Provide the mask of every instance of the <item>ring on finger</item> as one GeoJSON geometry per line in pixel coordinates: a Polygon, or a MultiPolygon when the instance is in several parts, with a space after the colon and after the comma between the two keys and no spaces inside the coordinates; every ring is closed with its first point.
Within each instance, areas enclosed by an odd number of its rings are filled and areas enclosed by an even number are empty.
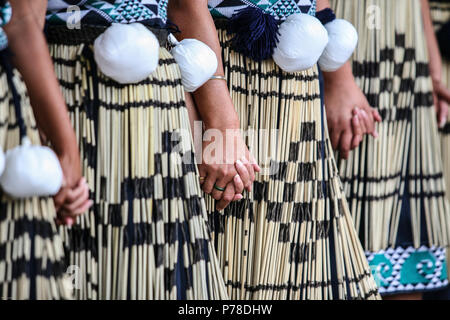
{"type": "Polygon", "coordinates": [[[221,192],[224,192],[225,190],[225,188],[220,187],[215,184],[214,184],[213,188],[221,192]]]}

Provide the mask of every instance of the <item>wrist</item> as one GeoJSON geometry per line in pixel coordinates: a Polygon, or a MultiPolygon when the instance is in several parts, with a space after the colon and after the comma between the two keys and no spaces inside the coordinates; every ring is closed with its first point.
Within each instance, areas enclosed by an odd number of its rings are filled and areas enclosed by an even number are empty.
{"type": "Polygon", "coordinates": [[[440,83],[442,80],[442,75],[438,73],[432,73],[430,74],[433,84],[436,83],[440,83]]]}
{"type": "Polygon", "coordinates": [[[58,154],[58,158],[62,169],[67,187],[71,188],[75,187],[77,183],[78,183],[82,176],[81,171],[81,166],[79,154],[78,152],[74,153],[72,152],[70,153],[58,154]]]}
{"type": "Polygon", "coordinates": [[[214,129],[219,130],[224,132],[228,130],[240,129],[240,124],[238,119],[229,119],[223,120],[225,119],[220,119],[220,117],[215,118],[217,119],[211,119],[208,121],[204,121],[205,130],[214,129]]]}
{"type": "Polygon", "coordinates": [[[343,83],[349,81],[353,81],[354,79],[352,71],[348,62],[346,64],[337,70],[333,72],[323,72],[323,76],[325,84],[343,83]]]}

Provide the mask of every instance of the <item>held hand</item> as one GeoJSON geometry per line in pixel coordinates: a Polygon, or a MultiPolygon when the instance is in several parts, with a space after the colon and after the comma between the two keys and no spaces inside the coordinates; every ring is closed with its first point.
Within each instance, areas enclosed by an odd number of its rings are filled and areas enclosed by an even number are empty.
{"type": "MultiPolygon", "coordinates": [[[[242,199],[242,195],[240,195],[244,188],[250,191],[255,177],[255,171],[259,173],[260,169],[249,152],[238,129],[232,130],[215,130],[212,141],[203,141],[203,157],[202,162],[199,166],[199,171],[202,178],[202,188],[205,193],[211,194],[213,198],[219,201],[218,208],[226,207],[230,202],[242,199]],[[230,196],[232,190],[234,193],[230,196]]],[[[205,135],[208,136],[208,130],[205,135]]]]}
{"type": "Polygon", "coordinates": [[[71,226],[75,221],[78,216],[86,212],[93,204],[92,200],[89,200],[89,188],[84,177],[79,182],[75,188],[70,189],[66,188],[64,191],[65,195],[65,201],[58,211],[57,214],[57,222],[61,224],[65,224],[71,226]]]}
{"type": "Polygon", "coordinates": [[[71,154],[66,154],[58,157],[59,159],[64,178],[63,186],[59,192],[54,197],[54,201],[57,212],[65,202],[68,191],[76,186],[80,181],[82,177],[81,172],[81,167],[79,155],[78,150],[74,150],[71,154]]]}
{"type": "Polygon", "coordinates": [[[242,190],[243,190],[243,186],[242,181],[239,181],[240,179],[238,175],[236,175],[232,182],[231,182],[226,186],[222,199],[219,200],[216,205],[216,209],[220,211],[224,209],[233,201],[238,201],[242,200],[243,197],[241,193],[235,186],[236,184],[242,186],[242,190]]]}
{"type": "Polygon", "coordinates": [[[365,134],[370,134],[376,138],[378,134],[375,127],[375,122],[381,122],[381,117],[377,111],[370,107],[365,96],[355,82],[349,80],[342,82],[333,82],[325,86],[325,105],[327,113],[327,118],[330,134],[331,144],[335,150],[339,149],[343,158],[347,159],[350,151],[356,148],[361,142],[365,134]]]}
{"type": "Polygon", "coordinates": [[[449,112],[450,96],[450,91],[444,86],[440,80],[433,79],[433,96],[437,119],[439,128],[443,128],[446,124],[447,118],[449,112]]]}
{"type": "Polygon", "coordinates": [[[59,157],[64,177],[64,181],[63,186],[57,195],[54,196],[54,201],[57,212],[57,223],[71,225],[75,222],[76,217],[89,209],[92,205],[92,201],[89,200],[89,189],[85,179],[81,177],[81,167],[78,152],[73,152],[73,154],[71,155],[59,157]]]}

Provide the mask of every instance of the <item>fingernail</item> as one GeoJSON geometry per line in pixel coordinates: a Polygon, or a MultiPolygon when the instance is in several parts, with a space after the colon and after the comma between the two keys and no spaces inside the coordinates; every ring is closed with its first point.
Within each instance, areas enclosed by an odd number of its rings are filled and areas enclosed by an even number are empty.
{"type": "Polygon", "coordinates": [[[70,228],[73,224],[73,219],[69,218],[66,219],[66,223],[70,228]]]}
{"type": "Polygon", "coordinates": [[[237,201],[242,200],[243,196],[240,194],[238,195],[237,196],[237,201]]]}
{"type": "Polygon", "coordinates": [[[236,164],[240,166],[243,166],[243,162],[242,161],[238,159],[237,161],[236,159],[236,164]]]}
{"type": "Polygon", "coordinates": [[[379,136],[378,132],[376,131],[374,131],[374,137],[376,140],[379,136]]]}

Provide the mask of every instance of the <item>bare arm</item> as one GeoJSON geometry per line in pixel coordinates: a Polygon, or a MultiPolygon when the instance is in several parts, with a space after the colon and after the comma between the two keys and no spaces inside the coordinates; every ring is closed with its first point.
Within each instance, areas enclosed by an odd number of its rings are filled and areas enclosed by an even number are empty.
{"type": "Polygon", "coordinates": [[[424,28],[429,56],[430,64],[430,69],[433,80],[441,81],[442,75],[442,59],[440,53],[438,43],[435,34],[430,13],[430,9],[428,0],[421,0],[422,4],[422,13],[424,28]]]}
{"type": "MultiPolygon", "coordinates": [[[[211,194],[218,201],[217,208],[220,210],[226,207],[233,199],[237,200],[243,198],[240,194],[245,186],[246,190],[251,190],[255,175],[254,170],[259,171],[259,166],[257,166],[249,152],[240,134],[236,131],[240,128],[238,116],[235,109],[225,81],[217,80],[210,80],[193,94],[193,101],[188,99],[188,108],[193,108],[194,103],[203,122],[206,130],[213,129],[218,130],[223,138],[223,156],[221,160],[216,157],[213,161],[219,160],[220,164],[214,163],[203,157],[203,163],[199,165],[199,171],[201,176],[206,178],[202,186],[204,191],[211,194]],[[235,140],[227,135],[230,129],[239,137],[235,140]],[[233,150],[227,150],[228,140],[234,141],[233,150]],[[218,191],[214,186],[225,188],[224,192],[218,191]]],[[[194,38],[207,44],[215,53],[218,60],[216,75],[224,75],[223,64],[221,56],[221,49],[216,29],[207,5],[207,0],[170,0],[168,7],[168,17],[180,28],[181,33],[176,35],[179,40],[186,38],[194,38]]],[[[203,148],[209,144],[204,142],[203,148]]],[[[190,115],[195,116],[191,109],[190,115]]]]}
{"type": "MultiPolygon", "coordinates": [[[[61,159],[67,156],[73,157],[72,161],[79,161],[78,151],[76,138],[71,125],[64,99],[60,90],[53,67],[44,36],[38,24],[30,3],[39,0],[12,0],[11,2],[13,13],[11,21],[5,28],[9,41],[9,46],[13,54],[13,62],[25,81],[37,122],[39,127],[50,140],[55,151],[61,159]]],[[[46,1],[41,1],[41,5],[45,5],[46,1]]],[[[77,176],[82,177],[79,171],[77,176]]],[[[38,6],[34,3],[34,7],[38,6]]]]}
{"type": "MultiPolygon", "coordinates": [[[[50,141],[53,149],[59,158],[63,169],[66,187],[70,189],[80,185],[81,175],[81,169],[76,137],[71,125],[65,102],[59,87],[42,29],[42,20],[38,16],[44,14],[47,2],[42,0],[10,0],[13,12],[12,20],[4,29],[8,37],[10,50],[13,54],[13,63],[21,74],[27,87],[30,100],[38,126],[50,141]]],[[[64,189],[54,198],[58,207],[65,202],[68,189],[64,189]]],[[[81,208],[72,208],[76,211],[81,208]]],[[[80,188],[86,190],[84,185],[80,188]]]]}
{"type": "MultiPolygon", "coordinates": [[[[340,149],[342,158],[347,158],[351,149],[355,148],[361,143],[364,134],[368,133],[376,137],[377,133],[374,125],[374,121],[381,121],[381,118],[376,110],[371,108],[366,98],[356,83],[351,68],[350,62],[346,62],[339,70],[332,72],[323,72],[324,82],[324,89],[325,103],[330,134],[330,139],[334,149],[340,149]]],[[[317,0],[317,12],[330,7],[329,0],[317,0]]]]}
{"type": "Polygon", "coordinates": [[[448,104],[450,103],[450,91],[442,84],[442,60],[431,17],[429,4],[428,0],[422,0],[422,14],[429,57],[430,74],[432,79],[433,84],[434,102],[437,115],[437,119],[439,127],[443,127],[446,122],[449,110],[448,104]]]}
{"type": "MultiPolygon", "coordinates": [[[[168,16],[180,29],[182,32],[176,35],[179,40],[186,38],[192,38],[200,40],[209,46],[216,54],[219,63],[216,75],[224,75],[221,53],[221,49],[213,19],[208,11],[207,0],[170,0],[168,7],[168,16]]],[[[231,99],[227,86],[225,82],[216,80],[208,82],[193,94],[199,113],[207,128],[239,128],[239,120],[231,99]]]]}

